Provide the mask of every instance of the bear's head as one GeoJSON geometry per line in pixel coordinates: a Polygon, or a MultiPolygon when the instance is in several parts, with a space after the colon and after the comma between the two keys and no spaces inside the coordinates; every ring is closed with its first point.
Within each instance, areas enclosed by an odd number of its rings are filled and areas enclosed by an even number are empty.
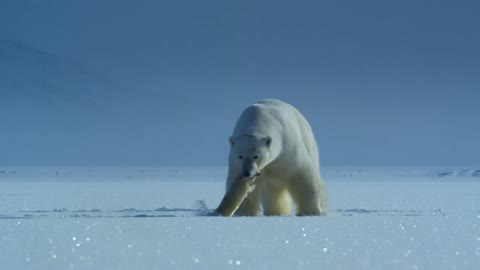
{"type": "Polygon", "coordinates": [[[272,141],[271,137],[266,137],[246,134],[248,135],[230,137],[229,139],[231,148],[229,158],[230,166],[235,166],[243,178],[253,178],[259,175],[262,170],[271,162],[271,152],[270,150],[272,141]]]}

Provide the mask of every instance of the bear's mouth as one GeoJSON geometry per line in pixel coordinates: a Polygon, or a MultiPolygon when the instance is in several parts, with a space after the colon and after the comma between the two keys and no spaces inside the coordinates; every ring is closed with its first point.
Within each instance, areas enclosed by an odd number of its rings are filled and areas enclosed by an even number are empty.
{"type": "Polygon", "coordinates": [[[249,175],[243,175],[240,177],[247,180],[251,180],[254,179],[262,174],[259,172],[254,172],[256,173],[248,176],[249,175]]]}

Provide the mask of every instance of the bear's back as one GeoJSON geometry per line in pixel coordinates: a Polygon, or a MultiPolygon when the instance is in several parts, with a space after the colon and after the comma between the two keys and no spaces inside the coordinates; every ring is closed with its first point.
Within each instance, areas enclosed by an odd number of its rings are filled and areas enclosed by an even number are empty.
{"type": "Polygon", "coordinates": [[[294,131],[298,132],[297,136],[301,138],[302,143],[305,147],[309,156],[318,168],[319,161],[318,146],[312,129],[309,123],[300,111],[290,104],[277,99],[265,99],[256,103],[267,107],[272,109],[278,113],[278,117],[284,122],[285,126],[285,131],[294,131]]]}
{"type": "MultiPolygon", "coordinates": [[[[245,132],[247,128],[253,126],[262,129],[261,126],[270,126],[267,128],[273,128],[269,125],[273,125],[278,131],[283,133],[286,130],[294,130],[301,132],[306,131],[306,133],[311,133],[311,129],[309,123],[299,111],[293,106],[287,103],[277,99],[263,99],[247,107],[242,113],[237,122],[236,129],[239,133],[245,132]]],[[[237,132],[233,132],[239,134],[237,132]]]]}
{"type": "Polygon", "coordinates": [[[292,109],[295,110],[291,105],[282,101],[274,99],[264,99],[249,106],[243,111],[236,124],[234,135],[240,135],[256,133],[261,135],[270,136],[270,133],[274,130],[281,131],[287,126],[291,126],[292,121],[296,121],[292,117],[295,113],[292,114],[292,109]]]}
{"type": "Polygon", "coordinates": [[[290,104],[280,100],[276,99],[264,99],[252,105],[253,106],[259,106],[260,110],[264,110],[269,111],[270,114],[274,115],[276,119],[284,123],[286,129],[297,128],[301,131],[308,130],[306,131],[311,132],[310,126],[308,122],[300,111],[290,104]]]}

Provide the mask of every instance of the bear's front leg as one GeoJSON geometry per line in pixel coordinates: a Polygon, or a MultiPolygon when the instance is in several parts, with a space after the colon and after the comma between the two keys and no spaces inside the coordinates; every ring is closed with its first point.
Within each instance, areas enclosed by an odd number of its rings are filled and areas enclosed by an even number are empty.
{"type": "Polygon", "coordinates": [[[228,216],[228,217],[232,216],[242,203],[251,191],[252,192],[255,188],[255,178],[243,178],[239,177],[234,180],[215,212],[219,215],[224,216],[228,216]]]}
{"type": "Polygon", "coordinates": [[[321,178],[316,172],[312,170],[306,173],[301,173],[298,177],[291,181],[289,192],[292,198],[296,205],[297,211],[296,216],[321,216],[326,214],[325,209],[325,196],[323,182],[321,178]]]}

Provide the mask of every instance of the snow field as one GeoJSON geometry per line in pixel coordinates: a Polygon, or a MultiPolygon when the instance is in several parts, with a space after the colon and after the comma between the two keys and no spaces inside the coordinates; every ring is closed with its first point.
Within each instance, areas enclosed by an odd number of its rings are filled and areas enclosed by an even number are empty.
{"type": "MultiPolygon", "coordinates": [[[[119,180],[103,178],[97,173],[86,177],[84,172],[74,172],[75,177],[37,180],[34,176],[23,179],[0,179],[0,259],[3,269],[320,269],[477,269],[480,265],[480,183],[477,178],[434,178],[408,173],[414,169],[402,169],[401,177],[396,173],[387,174],[385,169],[372,170],[359,176],[335,178],[332,172],[327,180],[330,214],[325,217],[238,217],[228,218],[207,216],[197,201],[202,199],[210,209],[216,207],[223,195],[224,180],[220,173],[203,169],[198,170],[199,179],[194,181],[195,168],[171,178],[165,178],[166,170],[161,170],[142,178],[136,176],[119,180]]],[[[348,169],[340,169],[339,175],[349,175],[348,169]]],[[[121,172],[112,175],[125,175],[121,172]]]]}

